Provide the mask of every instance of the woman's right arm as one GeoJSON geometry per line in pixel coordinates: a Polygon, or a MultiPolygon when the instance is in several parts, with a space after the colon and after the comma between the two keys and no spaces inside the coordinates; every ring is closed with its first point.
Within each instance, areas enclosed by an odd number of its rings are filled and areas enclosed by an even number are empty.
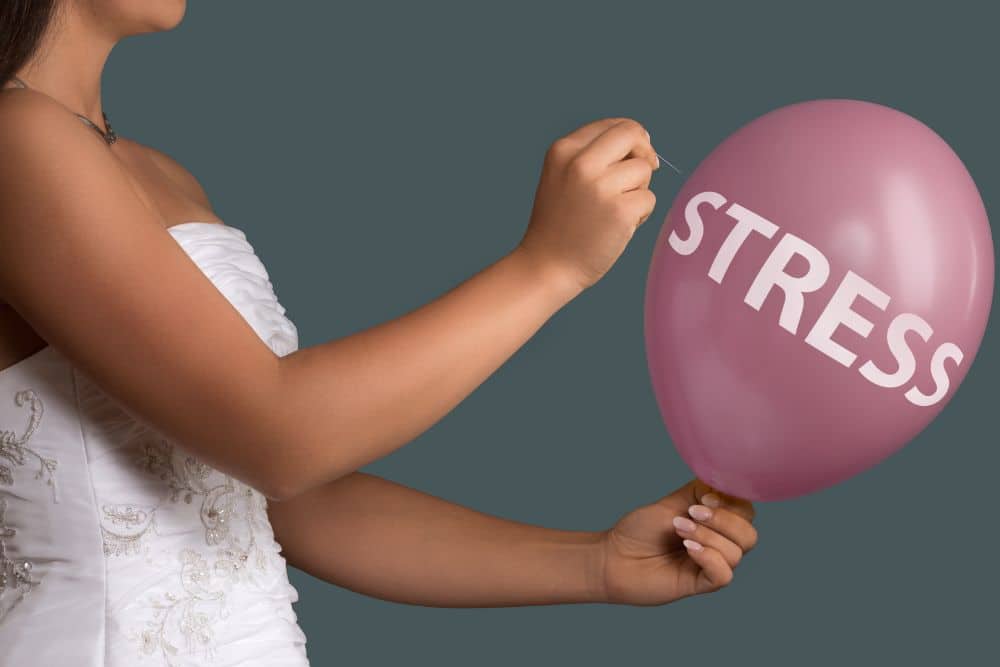
{"type": "Polygon", "coordinates": [[[651,213],[655,201],[647,186],[655,161],[646,133],[635,122],[611,119],[591,124],[557,141],[547,156],[527,234],[514,251],[437,299],[397,319],[347,337],[302,349],[281,358],[274,354],[162,226],[105,144],[69,113],[33,91],[13,91],[1,96],[0,120],[0,295],[46,340],[138,418],[186,446],[202,460],[277,499],[288,498],[350,472],[402,446],[438,421],[503,363],[561,306],[599,278],[620,255],[637,225],[651,213]]]}

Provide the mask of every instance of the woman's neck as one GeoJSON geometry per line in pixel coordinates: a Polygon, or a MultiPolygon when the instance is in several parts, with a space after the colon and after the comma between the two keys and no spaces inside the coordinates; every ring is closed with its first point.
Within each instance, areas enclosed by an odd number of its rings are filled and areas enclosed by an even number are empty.
{"type": "Polygon", "coordinates": [[[34,59],[14,74],[30,88],[46,94],[75,112],[98,122],[102,117],[101,78],[107,58],[118,40],[96,25],[95,17],[88,18],[77,10],[75,3],[63,3],[64,12],[55,18],[34,59]]]}

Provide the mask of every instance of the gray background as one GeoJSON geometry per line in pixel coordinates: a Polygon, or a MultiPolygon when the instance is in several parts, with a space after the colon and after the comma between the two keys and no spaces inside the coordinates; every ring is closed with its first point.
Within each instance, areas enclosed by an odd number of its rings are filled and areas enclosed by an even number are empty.
{"type": "MultiPolygon", "coordinates": [[[[657,149],[689,172],[720,140],[753,117],[784,104],[816,97],[853,97],[893,105],[925,121],[952,145],[977,180],[988,209],[996,210],[997,95],[995,18],[951,2],[929,11],[904,3],[420,3],[191,2],[183,24],[172,32],[128,38],[113,51],[105,76],[105,103],[116,130],[175,156],[201,180],[222,219],[247,231],[306,347],[354,332],[422,305],[501,256],[517,242],[526,224],[544,151],[554,138],[600,116],[625,115],[646,123],[657,149]]],[[[594,605],[486,610],[429,609],[368,599],[292,570],[302,600],[296,605],[313,665],[624,664],[638,659],[658,664],[997,664],[998,549],[995,480],[1000,457],[994,423],[1000,342],[994,319],[968,379],[938,419],[901,452],[853,480],[806,498],[758,505],[759,547],[742,563],[729,589],[653,609],[594,605]]],[[[487,512],[555,527],[596,529],[685,482],[691,475],[668,441],[649,386],[642,340],[642,295],[653,240],[681,180],[664,168],[653,177],[658,209],[605,280],[556,315],[511,361],[435,428],[369,470],[487,512]]]]}

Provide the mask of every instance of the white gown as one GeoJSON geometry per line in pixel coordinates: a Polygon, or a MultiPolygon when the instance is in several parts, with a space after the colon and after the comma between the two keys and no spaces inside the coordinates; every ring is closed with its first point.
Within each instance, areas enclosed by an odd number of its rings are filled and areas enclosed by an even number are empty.
{"type": "MultiPolygon", "coordinates": [[[[307,667],[306,639],[291,605],[299,596],[288,580],[286,565],[266,514],[267,498],[253,488],[210,467],[132,416],[50,345],[0,372],[0,665],[42,667],[228,666],[259,667],[307,667]]],[[[276,354],[283,356],[298,348],[298,331],[277,299],[267,273],[242,230],[218,223],[190,222],[170,227],[170,234],[276,354]]]]}

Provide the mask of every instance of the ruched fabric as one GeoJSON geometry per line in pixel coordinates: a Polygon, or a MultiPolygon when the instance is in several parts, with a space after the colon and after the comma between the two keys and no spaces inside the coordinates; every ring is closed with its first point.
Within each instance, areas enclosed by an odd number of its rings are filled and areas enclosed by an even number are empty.
{"type": "Polygon", "coordinates": [[[298,348],[298,336],[296,327],[285,315],[285,308],[279,303],[265,267],[248,241],[244,232],[238,228],[214,223],[195,222],[172,226],[168,230],[192,259],[241,313],[258,334],[280,357],[298,348]]]}

